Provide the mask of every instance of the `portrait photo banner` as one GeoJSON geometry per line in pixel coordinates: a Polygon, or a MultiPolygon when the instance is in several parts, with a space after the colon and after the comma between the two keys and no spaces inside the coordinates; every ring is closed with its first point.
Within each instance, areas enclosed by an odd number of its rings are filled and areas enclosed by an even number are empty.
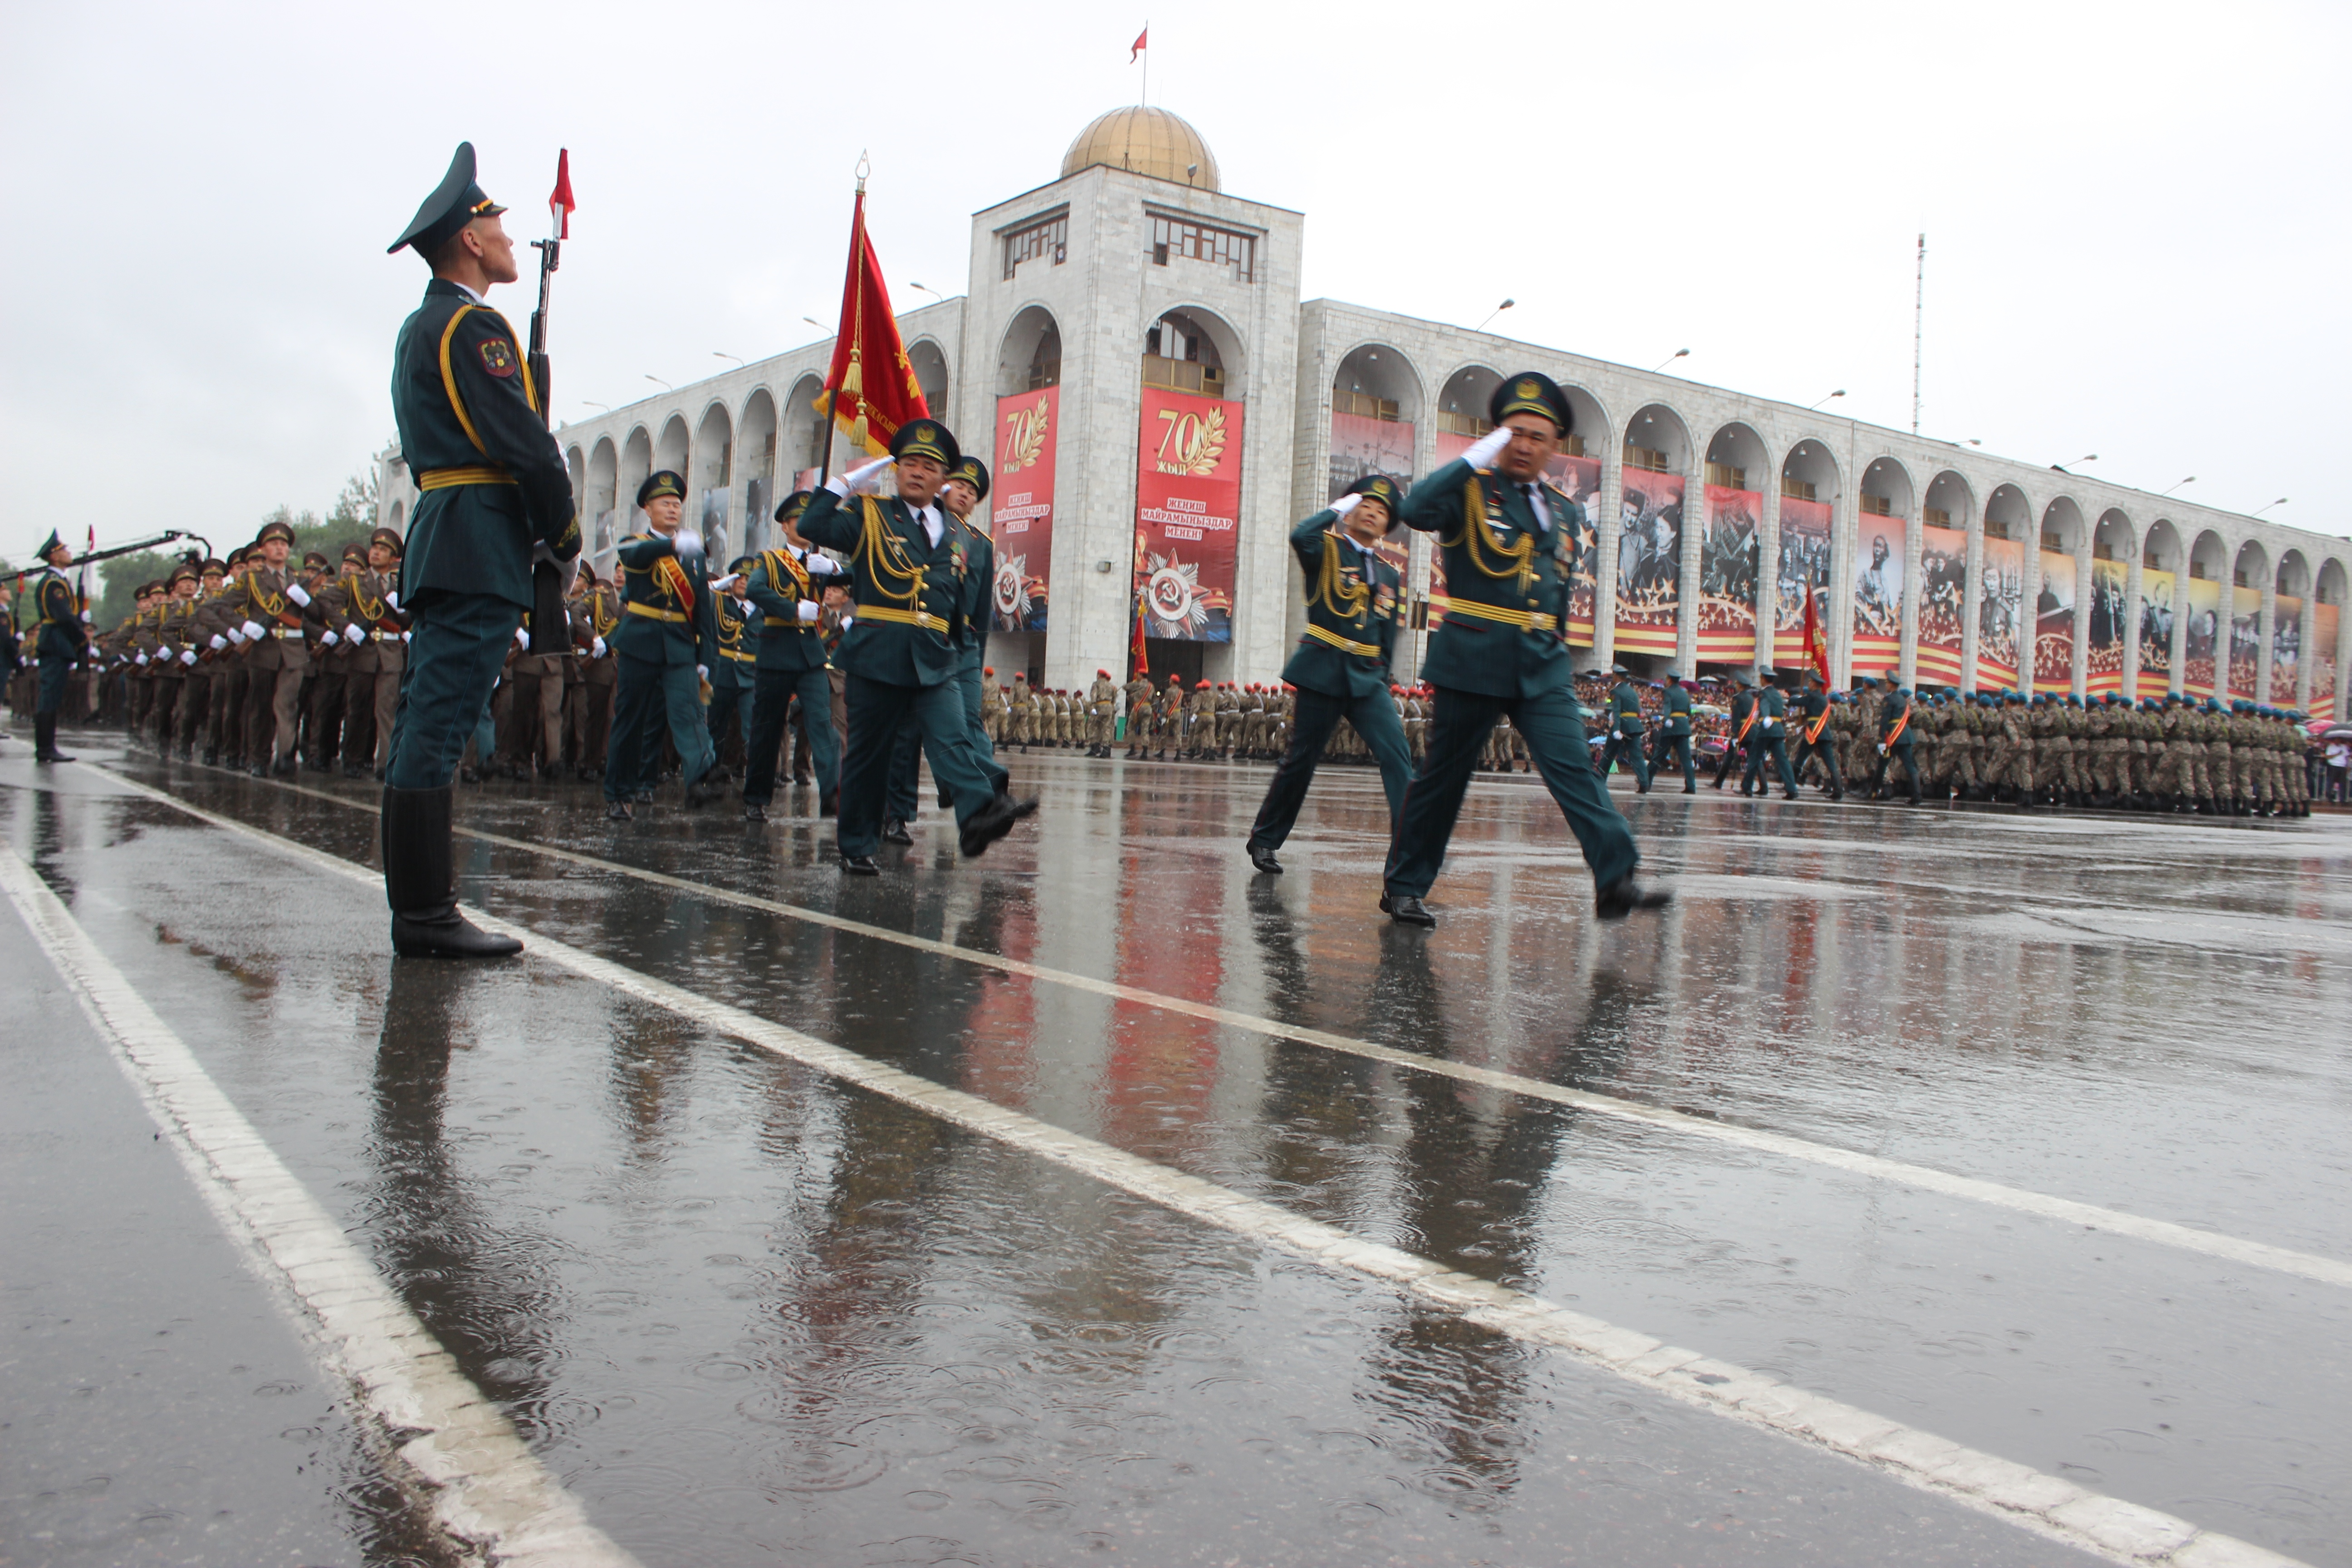
{"type": "Polygon", "coordinates": [[[1859,517],[1854,556],[1853,632],[1851,668],[1855,676],[1893,672],[1899,667],[1904,590],[1904,552],[1906,523],[1903,518],[1865,513],[1859,517]]]}
{"type": "Polygon", "coordinates": [[[1697,659],[1704,662],[1754,663],[1756,652],[1756,596],[1762,497],[1759,492],[1709,484],[1704,487],[1707,523],[1701,542],[1699,598],[1696,633],[1697,659]]]}
{"type": "Polygon", "coordinates": [[[2032,691],[2065,695],[2073,690],[2074,615],[2075,601],[2075,558],[2069,554],[2043,551],[2038,553],[2039,589],[2035,602],[2032,691]]]}
{"type": "Polygon", "coordinates": [[[2228,696],[2231,699],[2255,700],[2259,660],[2259,614],[2261,599],[2260,589],[2240,586],[2231,588],[2231,607],[2227,643],[2227,676],[2228,696]]]}
{"type": "MultiPolygon", "coordinates": [[[[1408,492],[1413,481],[1414,425],[1335,411],[1332,416],[1329,472],[1327,500],[1335,501],[1355,483],[1374,473],[1385,475],[1408,492]]],[[[1411,532],[1394,517],[1387,535],[1374,546],[1375,552],[1398,571],[1402,579],[1409,567],[1411,532]]]]}
{"type": "Polygon", "coordinates": [[[2273,657],[2267,701],[2276,707],[2294,708],[2302,646],[2302,621],[2303,603],[2301,598],[2279,594],[2274,600],[2273,639],[2273,657]]]}
{"type": "Polygon", "coordinates": [[[1979,628],[1976,684],[1980,690],[2019,689],[2021,638],[2024,634],[2023,549],[2021,542],[1988,535],[1982,541],[1981,568],[1983,582],[1978,602],[1979,628]]]}
{"type": "Polygon", "coordinates": [[[1582,514],[1571,543],[1570,582],[1568,644],[1580,647],[1594,647],[1601,467],[1597,458],[1563,455],[1553,459],[1545,471],[1548,480],[1577,503],[1582,514]]]}
{"type": "Polygon", "coordinates": [[[1920,685],[1960,686],[1963,673],[1962,658],[1967,597],[1967,533],[1931,526],[1922,528],[1916,680],[1920,685]]]}
{"type": "Polygon", "coordinates": [[[1827,502],[1784,496],[1780,500],[1779,552],[1776,574],[1776,600],[1771,665],[1792,668],[1807,662],[1803,623],[1806,583],[1810,582],[1818,594],[1828,588],[1831,560],[1832,505],[1827,502]]]}
{"type": "Polygon", "coordinates": [[[2182,686],[2186,694],[2201,698],[2216,696],[2219,660],[2226,655],[2226,630],[2220,624],[2219,584],[2213,580],[2191,578],[2186,583],[2185,595],[2189,616],[2182,686]]]}
{"type": "Polygon", "coordinates": [[[2085,695],[2098,696],[2122,692],[2126,605],[2127,568],[2124,563],[2108,560],[2094,560],[2091,579],[2093,599],[2088,619],[2085,695]]]}
{"type": "Polygon", "coordinates": [[[1235,579],[1244,419],[1243,404],[1146,385],[1141,396],[1133,588],[1150,637],[1229,643],[1235,579]]]}
{"type": "Polygon", "coordinates": [[[1681,476],[1628,468],[1622,470],[1621,531],[1616,590],[1614,647],[1620,651],[1671,656],[1676,652],[1685,479],[1681,476]]]}
{"type": "Polygon", "coordinates": [[[1051,555],[1059,416],[1057,386],[997,399],[995,454],[990,512],[996,575],[992,590],[991,629],[1000,632],[1045,631],[1049,625],[1051,555]]]}
{"type": "Polygon", "coordinates": [[[2139,610],[2139,659],[2136,697],[2161,699],[2172,689],[2171,649],[2176,616],[2174,603],[2176,578],[2170,572],[2143,568],[2139,610]]]}
{"type": "Polygon", "coordinates": [[[2312,617],[2313,668],[2310,702],[2307,710],[2315,720],[2333,721],[2337,717],[2336,697],[2338,677],[2339,606],[2332,604],[2315,604],[2312,617]]]}

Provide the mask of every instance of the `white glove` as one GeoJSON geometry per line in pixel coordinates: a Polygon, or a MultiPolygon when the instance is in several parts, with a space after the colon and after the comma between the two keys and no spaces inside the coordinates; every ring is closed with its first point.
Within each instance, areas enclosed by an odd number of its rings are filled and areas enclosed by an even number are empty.
{"type": "Polygon", "coordinates": [[[592,636],[592,657],[601,658],[605,655],[607,646],[602,636],[592,636]]]}
{"type": "Polygon", "coordinates": [[[264,627],[258,623],[249,619],[242,624],[242,630],[248,640],[259,640],[266,635],[264,627]]]}
{"type": "Polygon", "coordinates": [[[198,657],[195,651],[192,648],[181,650],[180,660],[184,666],[193,667],[197,661],[198,657]]]}
{"type": "Polygon", "coordinates": [[[321,638],[321,647],[337,647],[341,640],[337,633],[331,629],[323,633],[321,638]]]}
{"type": "Polygon", "coordinates": [[[230,642],[240,647],[247,640],[241,630],[232,626],[227,633],[230,642]]]}
{"type": "Polygon", "coordinates": [[[674,550],[680,555],[698,555],[703,552],[704,543],[699,534],[689,529],[682,527],[673,536],[674,550]]]}
{"type": "Polygon", "coordinates": [[[839,618],[838,627],[845,635],[854,623],[854,613],[845,613],[839,618]]]}
{"type": "Polygon", "coordinates": [[[209,647],[215,650],[221,650],[229,646],[226,640],[220,634],[214,634],[209,640],[209,647]]]}
{"type": "Polygon", "coordinates": [[[89,609],[85,608],[79,614],[80,620],[85,624],[94,624],[92,613],[89,609]]]}
{"type": "Polygon", "coordinates": [[[393,591],[387,591],[384,595],[384,599],[388,607],[396,610],[399,606],[399,597],[397,593],[393,591]]]}
{"type": "Polygon", "coordinates": [[[412,640],[412,632],[408,630],[404,630],[401,634],[401,639],[404,645],[408,643],[412,640]]]}
{"type": "Polygon", "coordinates": [[[845,569],[831,557],[821,552],[812,551],[804,553],[800,557],[805,568],[813,576],[830,576],[845,574],[845,569]]]}
{"type": "Polygon", "coordinates": [[[814,624],[820,620],[823,607],[817,602],[803,600],[797,603],[797,620],[803,625],[814,624]]]}
{"type": "Polygon", "coordinates": [[[310,596],[299,582],[289,582],[286,590],[287,595],[299,606],[308,607],[310,603],[310,596]]]}
{"type": "Polygon", "coordinates": [[[147,655],[143,650],[136,655],[135,663],[139,666],[143,667],[149,662],[147,655]]]}
{"type": "Polygon", "coordinates": [[[742,574],[731,573],[711,581],[710,587],[714,593],[723,593],[742,581],[742,574]]]}
{"type": "Polygon", "coordinates": [[[1490,467],[1493,460],[1508,444],[1512,437],[1512,430],[1507,426],[1499,425],[1462,454],[1463,459],[1477,469],[1490,467]]]}
{"type": "Polygon", "coordinates": [[[1343,496],[1331,502],[1329,508],[1337,516],[1343,519],[1360,505],[1363,498],[1360,493],[1351,493],[1343,496]]]}
{"type": "Polygon", "coordinates": [[[893,459],[885,457],[862,465],[832,483],[828,488],[839,487],[835,492],[843,496],[878,493],[885,470],[891,467],[893,459]]]}
{"type": "Polygon", "coordinates": [[[346,626],[343,632],[344,640],[356,644],[367,641],[367,632],[354,622],[346,626]]]}
{"type": "Polygon", "coordinates": [[[708,667],[698,664],[697,668],[698,679],[707,681],[709,674],[708,667]]]}
{"type": "Polygon", "coordinates": [[[515,639],[519,647],[528,651],[530,645],[530,634],[527,627],[519,626],[515,634],[515,639]]]}

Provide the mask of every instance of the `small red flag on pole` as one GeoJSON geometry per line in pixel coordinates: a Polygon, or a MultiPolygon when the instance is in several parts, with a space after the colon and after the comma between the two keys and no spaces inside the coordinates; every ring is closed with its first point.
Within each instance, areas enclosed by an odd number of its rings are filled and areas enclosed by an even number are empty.
{"type": "Polygon", "coordinates": [[[875,457],[887,456],[891,437],[908,420],[929,416],[928,405],[900,337],[878,261],[864,221],[864,179],[860,178],[854,205],[847,272],[833,358],[823,390],[813,405],[861,448],[875,457]]]}
{"type": "Polygon", "coordinates": [[[1138,36],[1131,46],[1130,63],[1135,63],[1138,58],[1148,49],[1148,25],[1138,36]]]}
{"type": "Polygon", "coordinates": [[[1147,640],[1145,627],[1143,595],[1139,591],[1135,598],[1131,650],[1132,675],[1149,678],[1147,640]]]}
{"type": "Polygon", "coordinates": [[[568,149],[560,149],[556,183],[549,200],[551,219],[556,230],[555,238],[568,239],[569,216],[576,208],[568,171],[568,149]]]}
{"type": "Polygon", "coordinates": [[[1812,584],[1808,580],[1805,585],[1803,628],[1806,658],[1813,668],[1817,670],[1825,688],[1831,686],[1830,664],[1822,623],[1812,584]]]}

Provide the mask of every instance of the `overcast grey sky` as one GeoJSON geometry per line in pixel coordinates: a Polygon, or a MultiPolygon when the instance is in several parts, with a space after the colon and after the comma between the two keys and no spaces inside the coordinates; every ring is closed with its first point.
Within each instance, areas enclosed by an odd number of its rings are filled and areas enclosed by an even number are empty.
{"type": "MultiPolygon", "coordinates": [[[[1151,16],[1150,99],[1191,119],[1218,155],[1226,190],[1307,214],[1306,293],[1473,325],[1507,294],[1515,336],[1645,367],[1687,345],[1691,378],[1802,404],[1843,386],[1845,413],[1902,427],[1910,417],[1914,235],[1929,234],[1925,432],[2043,463],[2099,452],[2099,476],[2243,510],[2288,495],[2277,521],[2352,533],[2344,465],[2349,7],[2339,5],[1314,5],[1200,0],[1151,16]]],[[[1127,47],[1148,13],[1080,5],[83,5],[10,3],[0,80],[8,155],[0,552],[19,562],[53,522],[119,541],[174,524],[236,543],[278,502],[321,510],[393,432],[386,386],[393,337],[425,281],[418,261],[383,253],[466,137],[517,233],[541,235],[557,146],[570,146],[580,207],[558,283],[554,342],[559,416],[688,380],[808,341],[836,312],[854,163],[871,153],[870,222],[901,309],[922,300],[908,280],[962,292],[970,212],[1051,179],[1077,129],[1140,89],[1127,47]]],[[[520,326],[531,307],[529,279],[493,297],[520,326]]]]}

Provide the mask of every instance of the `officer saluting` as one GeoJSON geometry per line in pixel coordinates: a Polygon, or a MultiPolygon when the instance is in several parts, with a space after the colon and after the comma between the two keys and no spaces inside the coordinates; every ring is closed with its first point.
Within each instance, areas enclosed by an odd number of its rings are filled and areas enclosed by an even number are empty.
{"type": "Polygon", "coordinates": [[[800,520],[799,531],[814,544],[847,553],[855,583],[856,618],[838,656],[845,667],[848,742],[841,784],[837,839],[844,871],[853,875],[878,875],[873,856],[879,844],[892,744],[900,722],[910,716],[919,728],[933,778],[953,798],[963,854],[977,857],[1036,806],[995,791],[972,750],[961,679],[966,643],[984,634],[967,614],[968,543],[938,506],[938,495],[962,458],[952,435],[936,420],[919,417],[905,424],[891,437],[889,457],[833,479],[814,496],[800,520]],[[895,462],[898,495],[886,500],[874,493],[895,462]]]}
{"type": "Polygon", "coordinates": [[[1567,496],[1537,481],[1572,426],[1568,398],[1549,378],[1530,372],[1505,378],[1489,404],[1496,429],[1415,487],[1402,508],[1407,526],[1438,535],[1450,602],[1444,625],[1433,639],[1423,674],[1436,692],[1424,763],[1407,791],[1385,868],[1381,909],[1399,922],[1434,925],[1421,899],[1433,883],[1479,752],[1499,716],[1508,715],[1575,836],[1595,877],[1597,914],[1607,920],[1664,905],[1672,895],[1639,887],[1633,879],[1639,858],[1629,828],[1589,762],[1565,637],[1571,555],[1582,510],[1567,496]]]}
{"type": "Polygon", "coordinates": [[[452,842],[452,780],[467,738],[481,715],[524,612],[531,607],[533,558],[560,561],[568,578],[581,542],[567,469],[540,413],[540,399],[513,328],[483,300],[488,288],[520,276],[496,205],[475,183],[475,149],[461,142],[444,179],[389,251],[413,248],[434,271],[423,302],[400,329],[392,394],[401,449],[423,493],[411,520],[398,598],[414,621],[388,763],[383,809],[383,858],[395,952],[409,956],[494,957],[520,951],[520,942],[476,930],[456,910],[452,842]]]}
{"type": "Polygon", "coordinates": [[[35,717],[37,763],[57,763],[75,760],[58,752],[56,738],[58,716],[64,703],[68,676],[89,643],[87,610],[74,586],[62,574],[71,553],[54,530],[37,552],[46,568],[35,581],[34,602],[37,626],[36,646],[38,671],[35,717]]]}
{"type": "Polygon", "coordinates": [[[1386,476],[1372,473],[1356,482],[1334,505],[1306,519],[1294,529],[1289,541],[1305,571],[1307,626],[1281,677],[1298,691],[1298,706],[1288,744],[1245,844],[1252,863],[1260,873],[1281,874],[1276,853],[1291,831],[1329,735],[1343,716],[1362,738],[1380,767],[1393,827],[1410,780],[1412,762],[1390,689],[1389,654],[1400,597],[1400,575],[1371,547],[1388,533],[1403,498],[1396,482],[1386,476]]]}

